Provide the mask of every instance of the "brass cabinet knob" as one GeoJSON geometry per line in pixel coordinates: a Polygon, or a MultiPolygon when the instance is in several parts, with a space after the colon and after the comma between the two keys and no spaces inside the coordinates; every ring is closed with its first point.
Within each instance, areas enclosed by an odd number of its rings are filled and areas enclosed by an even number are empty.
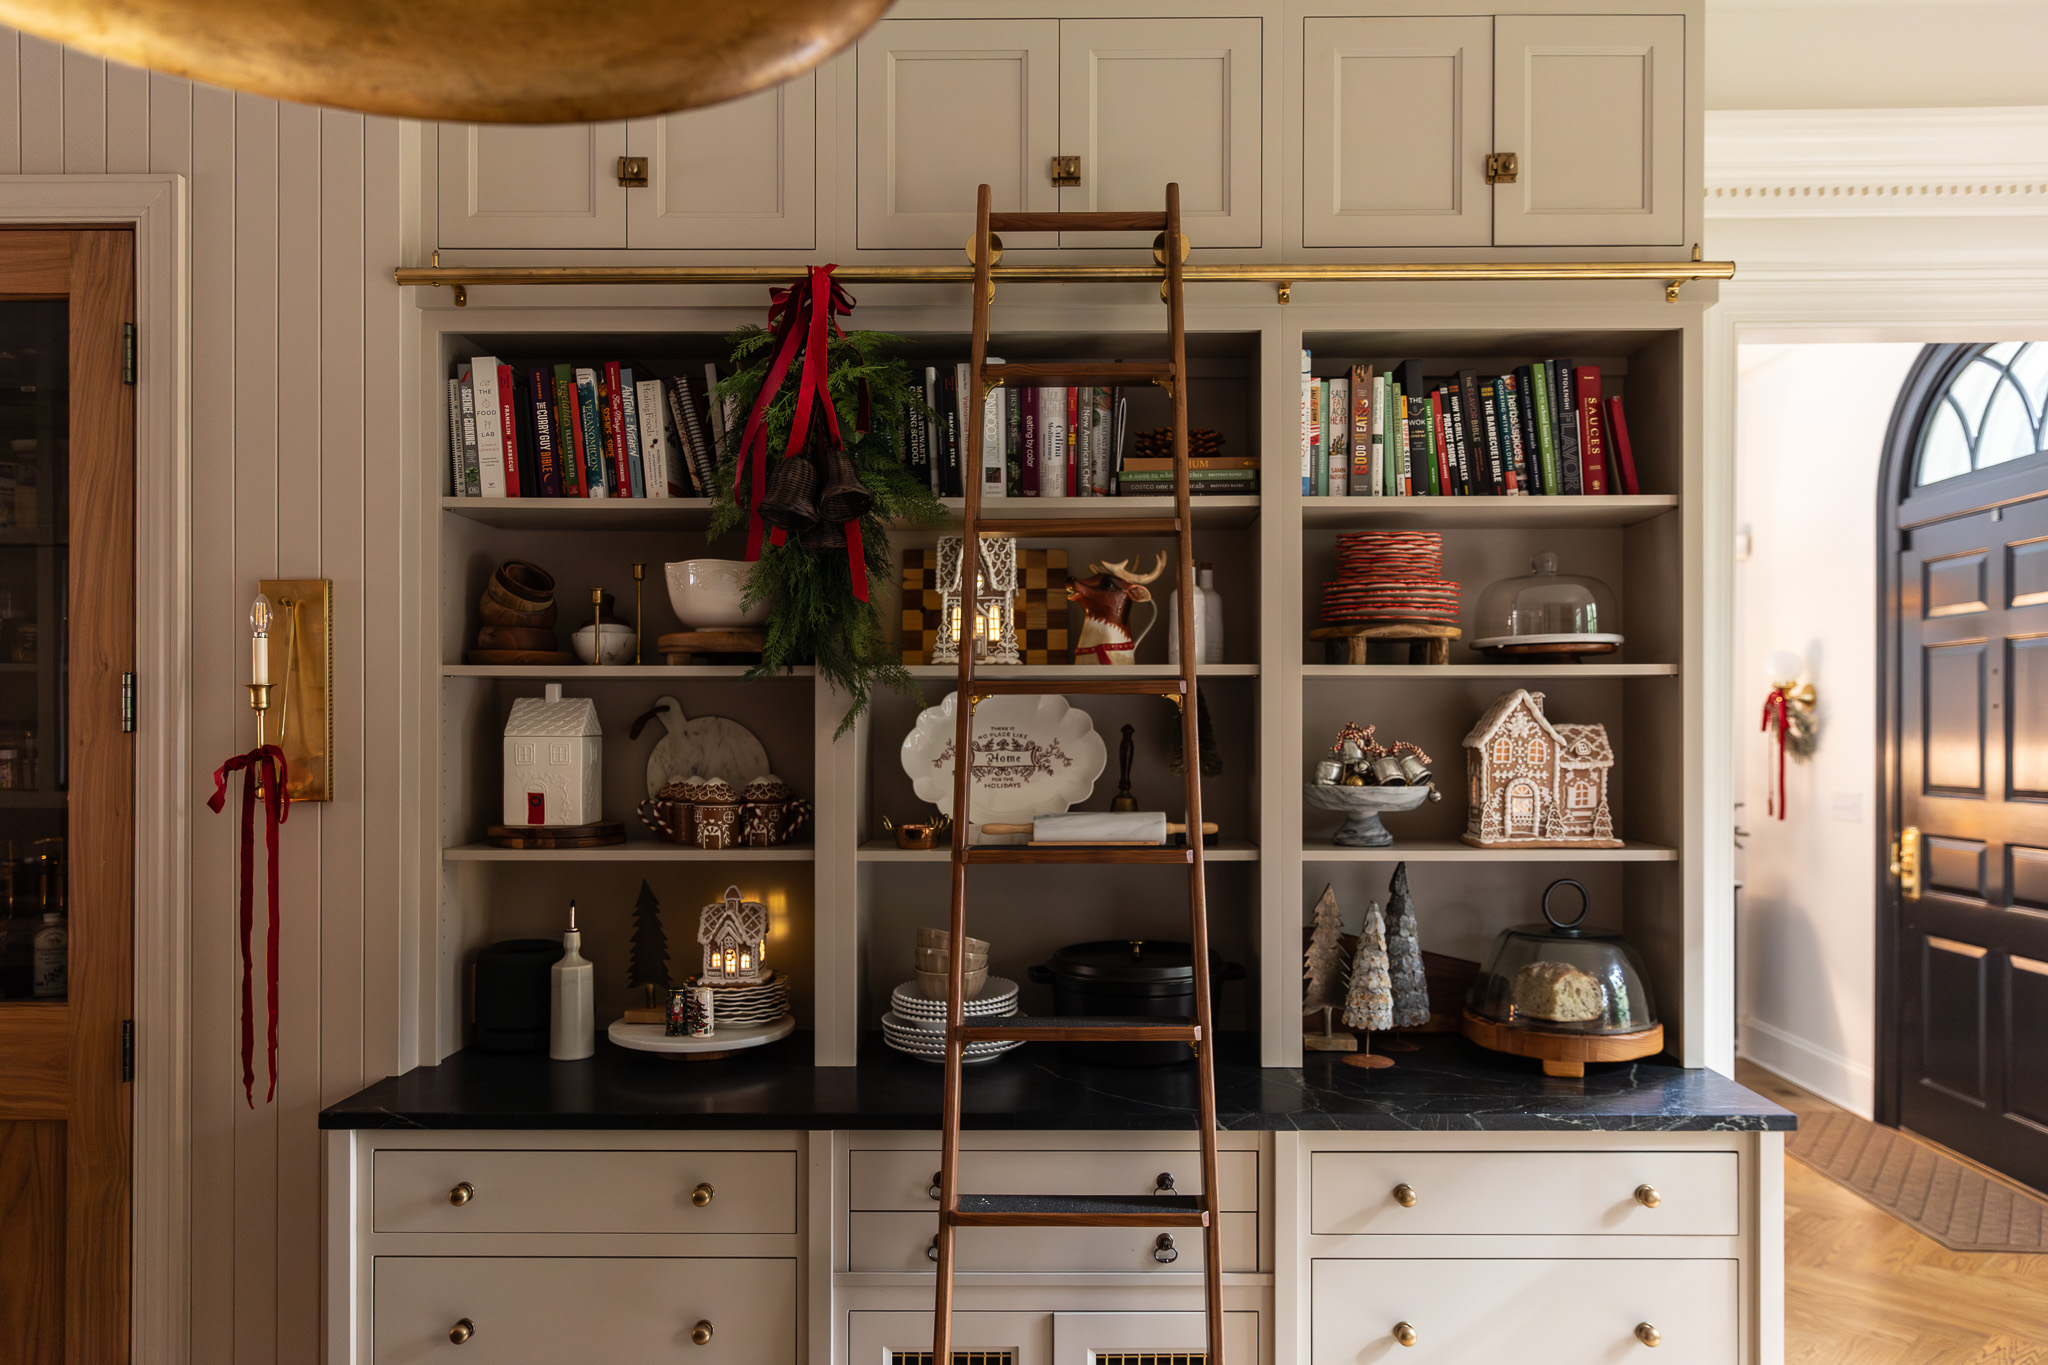
{"type": "Polygon", "coordinates": [[[937,1234],[934,1234],[926,1250],[925,1254],[928,1261],[937,1262],[939,1255],[937,1234]]]}
{"type": "Polygon", "coordinates": [[[464,1206],[474,1198],[475,1194],[474,1186],[469,1181],[463,1181],[454,1186],[449,1192],[448,1200],[451,1205],[457,1207],[464,1206]]]}
{"type": "Polygon", "coordinates": [[[934,1171],[927,1192],[929,1198],[934,1201],[942,1200],[942,1172],[934,1171]]]}
{"type": "Polygon", "coordinates": [[[697,1345],[704,1345],[709,1343],[713,1336],[713,1324],[708,1320],[699,1320],[691,1330],[691,1341],[697,1345]]]}
{"type": "Polygon", "coordinates": [[[1161,1172],[1156,1176],[1154,1194],[1178,1194],[1174,1176],[1171,1172],[1161,1172]]]}
{"type": "Polygon", "coordinates": [[[1406,1347],[1413,1347],[1417,1340],[1417,1334],[1412,1325],[1405,1321],[1396,1322],[1392,1330],[1392,1335],[1399,1345],[1406,1347]]]}
{"type": "Polygon", "coordinates": [[[715,1193],[714,1187],[707,1183],[700,1183],[696,1185],[691,1194],[691,1201],[693,1205],[700,1208],[708,1206],[713,1200],[715,1193]]]}
{"type": "Polygon", "coordinates": [[[1658,1190],[1653,1186],[1646,1183],[1637,1186],[1633,1192],[1633,1197],[1637,1203],[1646,1208],[1657,1208],[1661,1203],[1661,1196],[1658,1190]]]}
{"type": "Polygon", "coordinates": [[[1641,1343],[1649,1347],[1656,1347],[1660,1345],[1662,1339],[1661,1332],[1652,1324],[1645,1322],[1638,1324],[1634,1330],[1634,1334],[1641,1343]]]}
{"type": "Polygon", "coordinates": [[[469,1318],[463,1318],[451,1327],[448,1334],[449,1340],[454,1344],[460,1345],[466,1343],[475,1333],[474,1323],[469,1318]]]}
{"type": "Polygon", "coordinates": [[[1418,1198],[1417,1193],[1412,1186],[1404,1182],[1396,1185],[1392,1191],[1392,1197],[1401,1207],[1408,1208],[1414,1207],[1418,1198]]]}

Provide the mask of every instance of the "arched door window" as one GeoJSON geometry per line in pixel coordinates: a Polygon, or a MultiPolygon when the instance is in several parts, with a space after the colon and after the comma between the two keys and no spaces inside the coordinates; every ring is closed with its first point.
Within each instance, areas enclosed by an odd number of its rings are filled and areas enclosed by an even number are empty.
{"type": "Polygon", "coordinates": [[[1927,486],[2048,450],[2048,343],[2003,342],[1989,345],[1943,348],[1958,353],[1948,358],[1949,376],[1922,412],[1911,487],[1927,486]]]}

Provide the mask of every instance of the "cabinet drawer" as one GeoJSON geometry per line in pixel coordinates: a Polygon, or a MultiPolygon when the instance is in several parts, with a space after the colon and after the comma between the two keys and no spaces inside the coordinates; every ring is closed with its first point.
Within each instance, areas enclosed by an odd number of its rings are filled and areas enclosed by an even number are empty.
{"type": "MultiPolygon", "coordinates": [[[[961,1228],[956,1245],[958,1269],[965,1271],[1187,1272],[1203,1269],[1201,1229],[1067,1228],[961,1228]],[[1165,1263],[1155,1258],[1160,1233],[1169,1233],[1178,1256],[1165,1263]]],[[[937,1221],[934,1209],[917,1212],[858,1212],[850,1215],[849,1269],[856,1271],[929,1271],[937,1221]]],[[[1258,1270],[1257,1215],[1226,1212],[1220,1216],[1226,1271],[1249,1272],[1258,1270]]]]}
{"type": "Polygon", "coordinates": [[[796,1229],[796,1159],[794,1151],[608,1151],[386,1150],[375,1154],[375,1225],[377,1232],[456,1233],[794,1233],[796,1229]],[[452,1203],[450,1194],[465,1184],[470,1188],[464,1203],[452,1203]],[[699,1185],[708,1187],[709,1199],[701,1206],[694,1201],[699,1185]]]}
{"type": "Polygon", "coordinates": [[[687,1350],[692,1365],[793,1365],[796,1353],[796,1267],[794,1259],[657,1258],[379,1257],[375,1263],[375,1360],[378,1365],[404,1365],[449,1359],[452,1329],[466,1320],[474,1334],[466,1342],[476,1359],[499,1365],[548,1365],[590,1359],[595,1351],[609,1361],[672,1360],[687,1350]],[[692,1331],[703,1322],[711,1335],[701,1346],[693,1342],[692,1331]]]}
{"type": "Polygon", "coordinates": [[[1738,1230],[1738,1166],[1734,1152],[1543,1152],[1455,1153],[1433,1152],[1318,1152],[1311,1155],[1310,1232],[1323,1235],[1458,1234],[1529,1235],[1735,1235],[1738,1230]],[[1648,1207],[1635,1196],[1642,1185],[1655,1190],[1656,1207],[1648,1207]],[[1413,1193],[1413,1205],[1403,1206],[1393,1191],[1404,1183],[1413,1193]]]}
{"type": "MultiPolygon", "coordinates": [[[[1170,1175],[1179,1194],[1201,1193],[1199,1151],[1013,1151],[975,1150],[962,1153],[961,1190],[979,1194],[1021,1194],[1047,1192],[1082,1195],[1133,1195],[1155,1193],[1161,1174],[1170,1175]]],[[[936,1205],[937,1151],[855,1151],[850,1154],[850,1209],[930,1212],[936,1205]]],[[[1229,1211],[1256,1212],[1258,1205],[1257,1153],[1237,1150],[1219,1152],[1221,1207],[1229,1211]]]]}
{"type": "Polygon", "coordinates": [[[1467,1365],[1471,1362],[1512,1360],[1518,1365],[1583,1365],[1633,1359],[1651,1335],[1658,1341],[1657,1365],[1734,1365],[1738,1358],[1737,1262],[1730,1260],[1318,1260],[1311,1268],[1311,1365],[1347,1365],[1400,1358],[1399,1365],[1467,1365]],[[1394,1332],[1405,1322],[1414,1333],[1412,1350],[1399,1349],[1394,1332]]]}

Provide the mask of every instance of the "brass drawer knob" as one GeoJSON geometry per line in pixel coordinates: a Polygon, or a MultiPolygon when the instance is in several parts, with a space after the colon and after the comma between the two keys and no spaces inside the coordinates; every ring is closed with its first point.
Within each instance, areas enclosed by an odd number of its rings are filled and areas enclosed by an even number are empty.
{"type": "Polygon", "coordinates": [[[1661,1196],[1658,1190],[1653,1186],[1646,1183],[1637,1186],[1633,1192],[1633,1197],[1637,1203],[1646,1208],[1657,1208],[1661,1203],[1661,1196]]]}
{"type": "Polygon", "coordinates": [[[1418,1197],[1414,1188],[1406,1183],[1399,1183],[1392,1189],[1392,1196],[1396,1203],[1405,1208],[1411,1208],[1416,1205],[1418,1197]]]}
{"type": "Polygon", "coordinates": [[[934,1171],[927,1192],[929,1198],[934,1201],[939,1201],[942,1197],[942,1172],[934,1171]]]}
{"type": "Polygon", "coordinates": [[[1158,1235],[1152,1255],[1155,1261],[1162,1264],[1172,1264],[1178,1260],[1179,1253],[1170,1233],[1162,1233],[1158,1235]]]}
{"type": "Polygon", "coordinates": [[[701,1320],[696,1323],[691,1332],[691,1339],[694,1344],[702,1346],[709,1343],[713,1336],[713,1324],[708,1320],[701,1320]]]}
{"type": "Polygon", "coordinates": [[[451,1342],[458,1345],[464,1344],[474,1336],[475,1330],[473,1322],[467,1318],[462,1318],[450,1328],[448,1335],[451,1342]]]}
{"type": "Polygon", "coordinates": [[[925,1252],[927,1260],[935,1263],[939,1260],[938,1235],[934,1234],[925,1252]]]}
{"type": "Polygon", "coordinates": [[[464,1181],[454,1186],[449,1192],[448,1201],[452,1206],[459,1207],[466,1205],[475,1197],[475,1188],[470,1182],[464,1181]]]}
{"type": "Polygon", "coordinates": [[[1174,1176],[1171,1172],[1162,1172],[1157,1175],[1153,1193],[1163,1195],[1174,1194],[1178,1193],[1174,1176]]]}
{"type": "Polygon", "coordinates": [[[1634,1334],[1641,1343],[1649,1347],[1656,1347],[1660,1345],[1662,1339],[1661,1332],[1652,1324],[1645,1322],[1638,1324],[1634,1330],[1634,1334]]]}
{"type": "Polygon", "coordinates": [[[700,1183],[696,1185],[691,1194],[691,1201],[693,1205],[700,1208],[708,1206],[713,1200],[715,1193],[714,1187],[707,1183],[700,1183]]]}
{"type": "Polygon", "coordinates": [[[1412,1325],[1405,1321],[1396,1322],[1392,1330],[1392,1335],[1399,1345],[1406,1347],[1413,1347],[1417,1340],[1417,1334],[1412,1325]]]}

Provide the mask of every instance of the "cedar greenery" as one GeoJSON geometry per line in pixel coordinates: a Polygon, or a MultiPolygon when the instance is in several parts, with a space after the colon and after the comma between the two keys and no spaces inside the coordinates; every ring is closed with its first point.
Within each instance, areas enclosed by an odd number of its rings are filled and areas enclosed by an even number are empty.
{"type": "MultiPolygon", "coordinates": [[[[887,525],[942,526],[948,513],[926,485],[914,478],[897,453],[894,428],[912,407],[936,418],[913,385],[911,367],[887,351],[901,340],[879,332],[852,332],[827,341],[827,388],[850,459],[874,503],[859,523],[872,600],[863,603],[855,595],[844,551],[807,552],[792,535],[780,548],[766,542],[748,581],[744,604],[771,603],[762,660],[747,676],[758,677],[806,663],[851,699],[836,734],[843,735],[865,709],[878,683],[917,698],[917,687],[888,636],[875,600],[895,576],[887,525]],[[874,429],[864,434],[856,431],[861,381],[867,384],[874,429]]],[[[749,501],[745,485],[734,489],[738,442],[774,359],[771,331],[751,324],[726,338],[735,373],[716,385],[717,401],[737,417],[719,453],[720,481],[709,533],[714,539],[745,527],[749,501]]],[[[793,366],[764,415],[770,466],[782,458],[795,413],[801,363],[793,366]]]]}

